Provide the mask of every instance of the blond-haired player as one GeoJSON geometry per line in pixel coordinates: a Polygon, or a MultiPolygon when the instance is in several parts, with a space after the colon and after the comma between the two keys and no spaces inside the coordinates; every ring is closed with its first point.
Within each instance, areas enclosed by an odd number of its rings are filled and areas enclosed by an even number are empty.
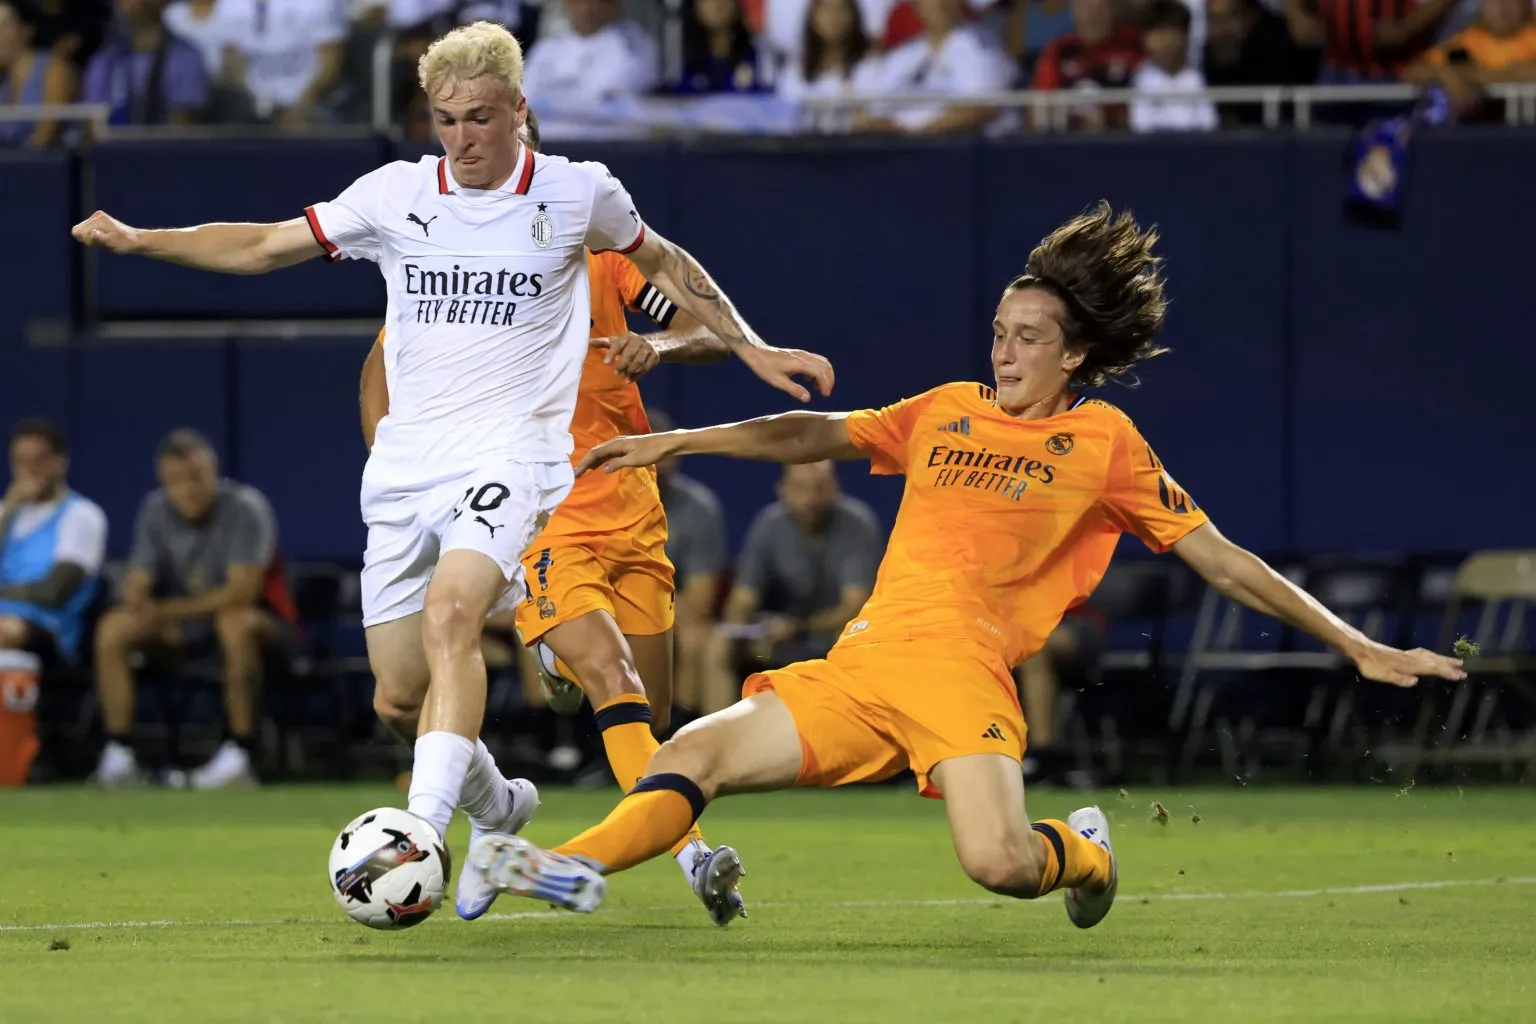
{"type": "MultiPolygon", "coordinates": [[[[600,165],[535,153],[518,138],[526,114],[521,47],[502,27],[479,21],[437,39],[420,61],[419,73],[446,156],[394,162],[363,176],[338,196],[280,224],[207,224],[181,230],[139,230],[98,211],[72,230],[78,241],[227,274],[263,273],[313,259],[363,258],[377,262],[388,288],[385,366],[391,402],[364,470],[360,507],[369,532],[363,572],[363,614],[371,667],[393,692],[423,692],[408,807],[443,836],[461,799],[476,837],[519,830],[537,807],[537,794],[527,782],[504,780],[479,737],[487,685],[479,638],[486,615],[523,598],[521,554],[572,486],[570,423],[588,342],[587,249],[625,253],[666,297],[713,332],[762,379],[804,401],[811,396],[794,376],[809,376],[823,394],[833,386],[832,366],[819,356],[769,347],[755,334],[694,258],[646,227],[622,184],[600,165]]],[[[460,898],[482,881],[468,868],[460,874],[460,898]]]]}

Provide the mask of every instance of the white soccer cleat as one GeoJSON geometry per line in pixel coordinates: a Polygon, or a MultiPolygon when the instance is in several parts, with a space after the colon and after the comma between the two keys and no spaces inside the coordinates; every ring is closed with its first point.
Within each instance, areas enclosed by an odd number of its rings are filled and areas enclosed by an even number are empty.
{"type": "Polygon", "coordinates": [[[498,891],[531,898],[578,913],[592,913],[602,904],[606,891],[606,881],[600,873],[578,860],[542,849],[521,837],[489,834],[471,844],[467,863],[498,891]]]}
{"type": "MultiPolygon", "coordinates": [[[[534,642],[531,649],[539,677],[540,688],[548,706],[558,714],[566,716],[574,715],[580,708],[585,695],[577,684],[558,672],[555,652],[546,644],[540,640],[534,642]]],[[[517,631],[518,641],[522,642],[522,634],[517,631]]]]}
{"type": "MultiPolygon", "coordinates": [[[[524,779],[511,779],[505,781],[511,797],[511,810],[506,820],[495,829],[482,830],[472,822],[471,848],[482,838],[489,835],[514,836],[531,821],[540,805],[538,792],[534,784],[524,779]]],[[[456,889],[455,908],[459,916],[466,921],[473,921],[486,913],[501,891],[488,882],[483,873],[476,868],[473,858],[468,858],[460,871],[456,889]]]]}
{"type": "Polygon", "coordinates": [[[258,780],[250,764],[249,757],[244,749],[232,741],[225,741],[208,762],[188,774],[187,780],[190,788],[197,790],[213,790],[240,787],[252,787],[258,785],[258,780]]]}
{"type": "Polygon", "coordinates": [[[1117,864],[1109,838],[1109,822],[1103,811],[1097,805],[1078,809],[1067,818],[1067,826],[1080,836],[1100,846],[1109,855],[1109,882],[1101,891],[1090,891],[1082,887],[1066,889],[1065,904],[1070,921],[1079,928],[1090,928],[1097,924],[1109,913],[1116,896],[1118,881],[1117,864]]]}
{"type": "Polygon", "coordinates": [[[740,880],[745,874],[738,853],[731,847],[723,845],[712,851],[702,850],[696,854],[693,870],[693,889],[717,926],[725,927],[736,917],[747,918],[744,900],[739,891],[740,880]]]}

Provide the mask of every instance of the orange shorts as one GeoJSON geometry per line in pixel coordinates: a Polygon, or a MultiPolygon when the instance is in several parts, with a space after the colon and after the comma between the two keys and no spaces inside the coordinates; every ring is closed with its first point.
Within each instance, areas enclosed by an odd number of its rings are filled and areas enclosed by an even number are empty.
{"type": "Polygon", "coordinates": [[[517,627],[524,643],[531,644],[554,627],[594,611],[608,611],[625,635],[646,636],[667,632],[674,622],[674,569],[666,554],[666,516],[659,505],[636,526],[607,533],[587,533],[567,536],[540,534],[522,558],[529,596],[517,609],[517,627]]]}
{"type": "Polygon", "coordinates": [[[803,761],[797,785],[828,788],[858,782],[883,780],[910,766],[923,796],[941,797],[928,775],[943,759],[994,752],[1022,761],[1027,732],[1012,676],[1001,660],[966,650],[964,642],[949,640],[901,640],[832,648],[826,659],[802,662],[749,677],[743,685],[743,698],[767,690],[775,692],[788,708],[800,733],[803,761]]]}

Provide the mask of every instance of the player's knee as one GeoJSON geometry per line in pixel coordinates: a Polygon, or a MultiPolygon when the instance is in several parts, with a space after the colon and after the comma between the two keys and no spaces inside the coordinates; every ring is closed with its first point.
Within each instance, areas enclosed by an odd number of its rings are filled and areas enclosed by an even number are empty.
{"type": "Polygon", "coordinates": [[[382,683],[375,688],[373,700],[373,707],[380,721],[397,736],[408,742],[414,741],[421,710],[421,700],[402,693],[388,692],[382,683]]]}
{"type": "Polygon", "coordinates": [[[250,645],[258,640],[262,627],[261,613],[255,608],[243,607],[222,610],[214,614],[214,627],[221,646],[225,649],[250,645]]]}
{"type": "MultiPolygon", "coordinates": [[[[636,694],[644,696],[646,692],[637,670],[629,657],[621,651],[613,651],[601,656],[586,657],[571,666],[593,706],[598,707],[626,694],[636,694]]],[[[655,709],[651,709],[654,723],[655,709]]]]}
{"type": "Polygon", "coordinates": [[[422,622],[422,637],[424,646],[429,650],[446,651],[458,653],[472,649],[478,649],[483,627],[483,618],[473,613],[466,601],[449,596],[436,600],[429,600],[424,608],[422,622]]]}
{"type": "Polygon", "coordinates": [[[699,786],[708,800],[714,798],[720,760],[719,755],[707,731],[684,729],[658,749],[649,762],[646,775],[677,774],[685,776],[699,786]]]}
{"type": "Polygon", "coordinates": [[[1033,898],[1040,893],[1042,866],[1032,835],[977,845],[960,853],[962,866],[971,879],[989,891],[1018,898],[1033,898]]]}

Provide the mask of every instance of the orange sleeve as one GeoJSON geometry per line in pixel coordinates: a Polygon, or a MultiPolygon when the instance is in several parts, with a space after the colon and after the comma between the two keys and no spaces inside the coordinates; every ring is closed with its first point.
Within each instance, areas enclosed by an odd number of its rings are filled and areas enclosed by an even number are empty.
{"type": "Polygon", "coordinates": [[[382,347],[385,339],[386,328],[381,325],[376,341],[377,344],[382,347]]]}
{"type": "Polygon", "coordinates": [[[1127,422],[1124,433],[1119,439],[1106,487],[1105,501],[1122,528],[1137,535],[1154,552],[1161,553],[1210,519],[1168,473],[1149,445],[1136,428],[1127,422]]]}
{"type": "Polygon", "coordinates": [[[1426,63],[1436,67],[1443,68],[1448,65],[1448,44],[1442,44],[1431,48],[1423,53],[1422,58],[1426,63]]]}
{"type": "Polygon", "coordinates": [[[923,394],[877,409],[866,409],[847,414],[846,427],[850,441],[870,458],[872,474],[897,475],[905,473],[908,460],[910,439],[915,432],[919,418],[931,405],[943,389],[935,389],[923,394]]]}
{"type": "Polygon", "coordinates": [[[633,307],[648,282],[632,261],[617,253],[612,251],[596,254],[596,259],[602,262],[620,292],[625,307],[633,307]]]}

